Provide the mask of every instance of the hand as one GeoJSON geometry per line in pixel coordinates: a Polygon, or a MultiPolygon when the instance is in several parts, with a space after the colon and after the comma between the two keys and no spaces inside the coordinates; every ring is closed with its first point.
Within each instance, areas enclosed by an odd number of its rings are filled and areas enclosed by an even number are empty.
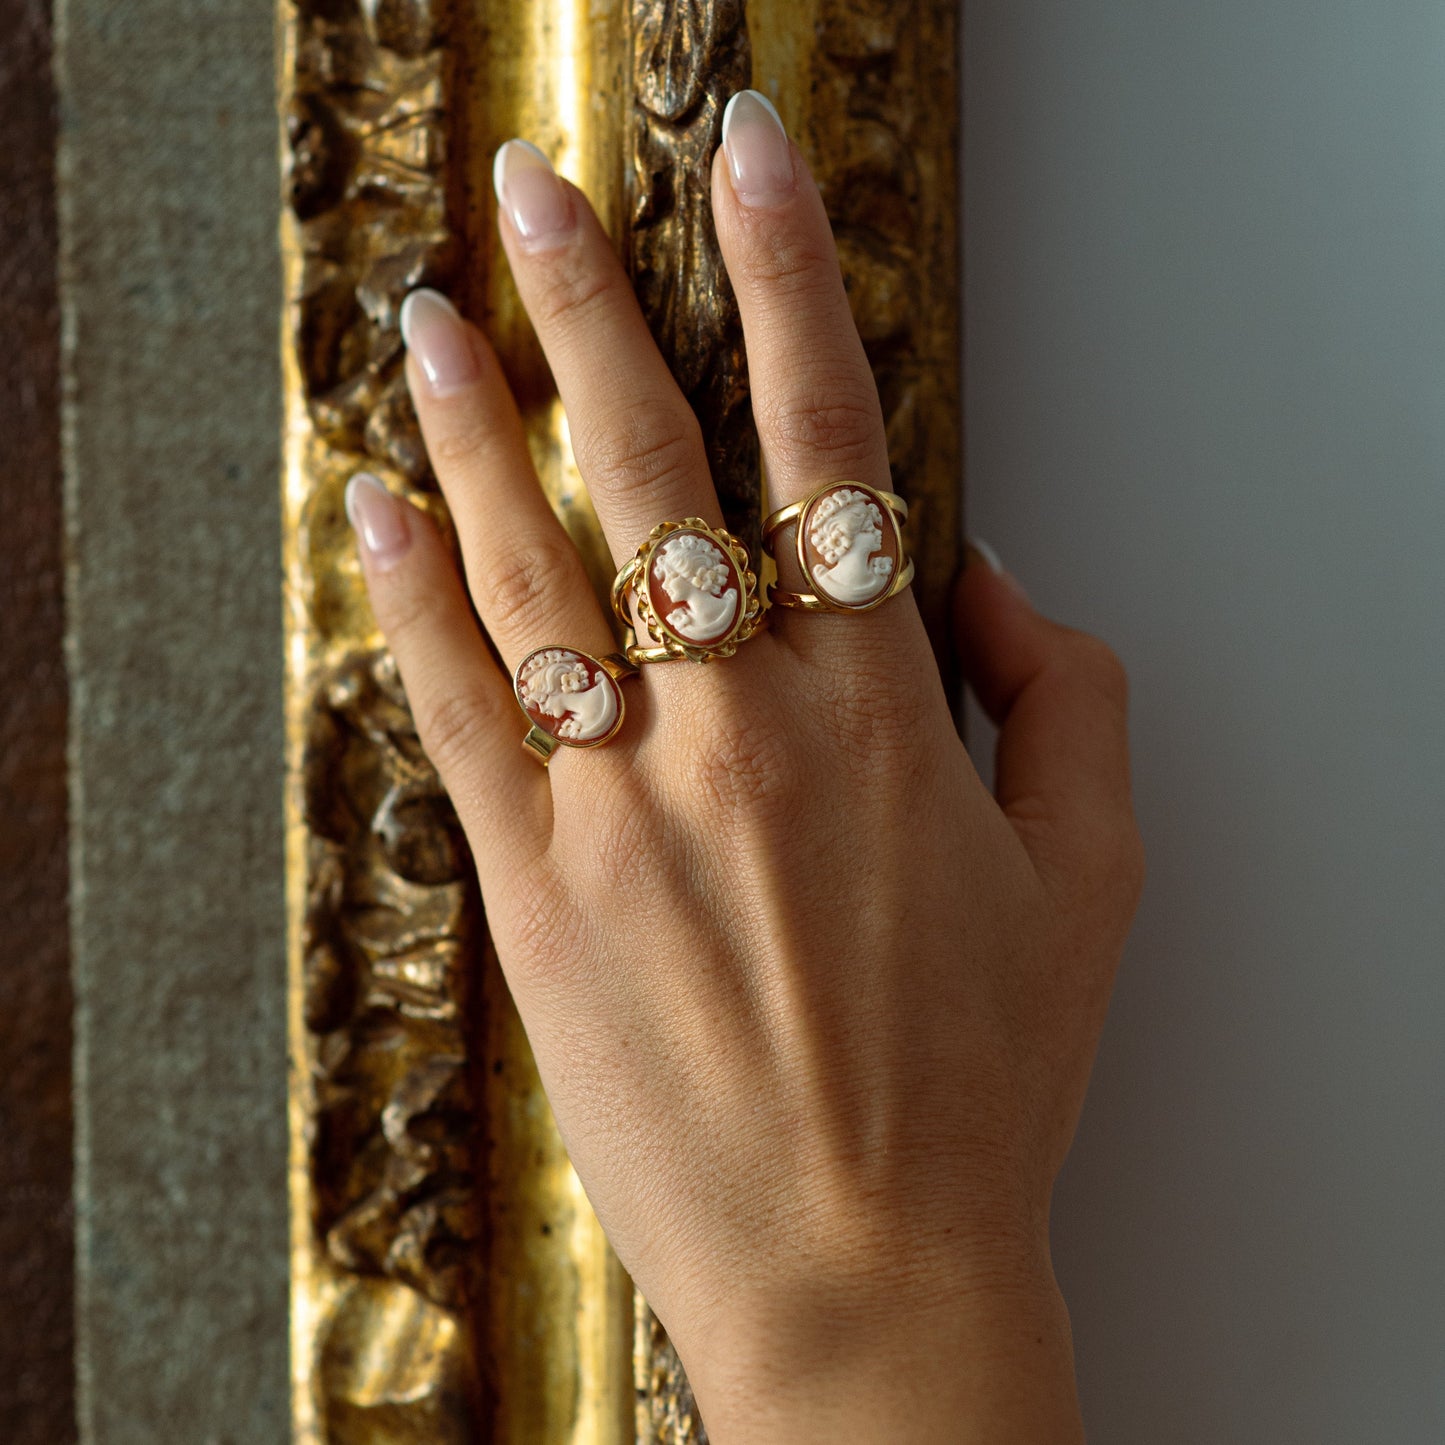
{"type": "MultiPolygon", "coordinates": [[[[975,550],[960,582],[957,617],[965,670],[998,725],[997,800],[981,784],[959,739],[911,592],[861,616],[784,612],[729,660],[651,665],[626,686],[627,722],[607,747],[558,753],[546,772],[518,745],[527,726],[473,616],[447,550],[426,516],[362,477],[348,491],[373,607],[398,660],[421,734],[471,839],[492,934],[570,1156],[612,1244],[677,1345],[715,1443],[826,1440],[1061,1440],[1078,1438],[1068,1327],[1048,1261],[1050,1192],[1074,1131],[1142,868],[1129,797],[1123,671],[1104,645],[1046,620],[975,550]]],[[[497,166],[503,243],[566,406],[576,457],[619,566],[658,521],[693,515],[721,522],[697,424],[655,348],[613,250],[586,200],[528,147],[509,143],[497,166]]],[[[758,428],[774,506],[845,477],[887,489],[890,476],[879,400],[848,308],[820,195],[770,109],[747,92],[732,104],[712,179],[716,228],[743,317],[758,428]]],[[[536,485],[515,405],[487,340],[432,292],[407,305],[408,375],[431,457],[457,526],[471,600],[507,668],[544,643],[606,654],[616,644],[572,546],[536,485]]]]}

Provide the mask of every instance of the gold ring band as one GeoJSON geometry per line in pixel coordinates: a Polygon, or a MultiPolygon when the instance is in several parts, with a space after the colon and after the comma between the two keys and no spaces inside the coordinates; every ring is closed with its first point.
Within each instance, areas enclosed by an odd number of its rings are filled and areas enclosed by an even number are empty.
{"type": "Polygon", "coordinates": [[[618,734],[625,718],[625,702],[620,683],[637,675],[638,669],[628,658],[616,652],[596,657],[576,649],[547,645],[528,654],[518,665],[513,674],[514,697],[531,725],[522,743],[545,767],[559,747],[589,748],[605,745],[618,734]]]}
{"type": "Polygon", "coordinates": [[[612,610],[628,630],[635,626],[629,599],[635,608],[639,639],[628,644],[625,657],[634,665],[685,659],[701,662],[729,656],[760,629],[765,619],[759,586],[745,544],[724,529],[711,527],[702,518],[689,517],[680,522],[659,523],[615,576],[611,591],[612,610]]]}
{"type": "Polygon", "coordinates": [[[852,613],[871,611],[907,588],[915,576],[914,562],[907,555],[901,525],[908,515],[908,504],[902,496],[853,481],[835,481],[818,488],[807,498],[771,513],[763,525],[763,551],[775,558],[775,537],[784,526],[795,525],[797,561],[802,574],[813,582],[816,592],[794,592],[769,583],[768,604],[797,610],[852,613]]]}
{"type": "Polygon", "coordinates": [[[884,592],[865,606],[852,606],[836,605],[815,594],[795,593],[771,584],[769,588],[769,605],[810,612],[854,613],[870,611],[909,587],[914,579],[915,567],[912,559],[908,559],[902,571],[897,574],[884,592]]]}

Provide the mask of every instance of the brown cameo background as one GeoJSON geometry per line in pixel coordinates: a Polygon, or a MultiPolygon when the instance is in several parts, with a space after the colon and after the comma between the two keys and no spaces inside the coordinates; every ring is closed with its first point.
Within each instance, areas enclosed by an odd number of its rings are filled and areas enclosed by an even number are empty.
{"type": "Polygon", "coordinates": [[[659,627],[683,644],[700,647],[715,646],[727,640],[739,627],[745,615],[746,601],[740,575],[731,557],[718,542],[692,529],[681,529],[668,535],[649,552],[647,562],[648,597],[659,627]]]}
{"type": "Polygon", "coordinates": [[[798,548],[807,583],[820,597],[840,607],[862,609],[881,601],[893,584],[903,563],[897,520],[885,502],[871,489],[855,484],[841,484],[820,495],[805,510],[799,521],[798,548]]]}
{"type": "Polygon", "coordinates": [[[515,689],[519,703],[531,721],[561,743],[577,746],[597,745],[611,737],[622,722],[623,705],[619,685],[595,658],[571,649],[546,648],[531,653],[516,670],[515,689]]]}

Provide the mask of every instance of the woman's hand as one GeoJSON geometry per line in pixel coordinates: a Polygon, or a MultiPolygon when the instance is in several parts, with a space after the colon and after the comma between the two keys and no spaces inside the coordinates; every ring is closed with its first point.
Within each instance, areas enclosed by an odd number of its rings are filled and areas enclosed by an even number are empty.
{"type": "MultiPolygon", "coordinates": [[[[911,592],[861,616],[774,611],[771,627],[726,660],[651,666],[626,685],[626,726],[605,748],[559,752],[546,772],[519,745],[527,724],[475,621],[445,546],[425,516],[362,477],[348,492],[374,609],[397,657],[423,741],[449,789],[474,850],[491,930],[567,1148],[612,1244],[675,1341],[716,1445],[776,1441],[1059,1440],[1078,1436],[1068,1329],[1048,1265],[1050,1190],[1073,1134],[1142,869],[1128,785],[1124,673],[1104,645],[1039,617],[1009,578],[973,552],[958,592],[958,632],[971,685],[1000,728],[995,801],[962,748],[911,592]]],[[[511,142],[497,158],[502,233],[517,284],[556,376],[578,462],[619,566],[659,520],[721,519],[697,424],[653,345],[622,269],[586,200],[528,147],[511,142]]],[[[743,316],[758,431],[776,507],[838,479],[890,486],[880,402],[850,315],[820,195],[769,107],[747,91],[731,105],[712,181],[717,231],[743,316]]],[[[515,406],[491,347],[434,293],[417,293],[407,307],[408,374],[432,460],[455,519],[475,610],[508,668],[544,643],[604,654],[616,645],[576,553],[537,486],[515,406]]]]}

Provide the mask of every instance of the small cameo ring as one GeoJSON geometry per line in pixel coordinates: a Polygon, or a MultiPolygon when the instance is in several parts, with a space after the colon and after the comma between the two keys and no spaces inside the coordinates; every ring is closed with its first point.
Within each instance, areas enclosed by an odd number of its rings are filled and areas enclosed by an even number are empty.
{"type": "Polygon", "coordinates": [[[638,669],[624,656],[613,653],[598,658],[571,648],[552,646],[535,649],[522,660],[513,677],[515,697],[531,726],[522,744],[546,766],[558,746],[588,748],[604,745],[615,737],[625,718],[625,703],[620,685],[624,679],[636,676],[638,669]]]}
{"type": "Polygon", "coordinates": [[[797,561],[804,577],[811,581],[816,592],[791,592],[769,583],[769,604],[801,610],[852,613],[869,611],[906,589],[914,578],[914,563],[906,554],[901,527],[909,507],[902,497],[850,480],[820,486],[805,500],[772,512],[764,522],[762,537],[764,552],[775,558],[775,537],[786,525],[795,524],[797,561]]]}
{"type": "Polygon", "coordinates": [[[653,528],[634,556],[618,571],[611,590],[613,611],[627,629],[635,626],[628,599],[635,605],[640,633],[645,633],[651,645],[635,642],[627,646],[627,658],[633,665],[685,659],[701,662],[732,655],[740,644],[758,631],[764,619],[759,585],[744,544],[733,535],[694,516],[679,522],[664,522],[653,528]]]}

